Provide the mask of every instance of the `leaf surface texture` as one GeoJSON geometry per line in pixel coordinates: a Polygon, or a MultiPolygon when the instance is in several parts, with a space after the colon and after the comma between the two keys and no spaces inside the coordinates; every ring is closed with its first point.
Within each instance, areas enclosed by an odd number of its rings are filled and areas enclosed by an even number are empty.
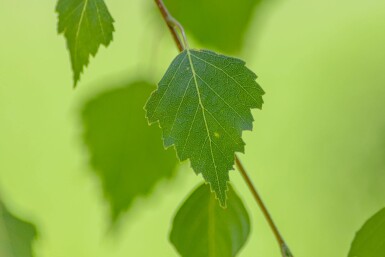
{"type": "Polygon", "coordinates": [[[262,97],[264,93],[261,87],[255,81],[256,75],[246,67],[242,60],[221,55],[205,50],[186,50],[177,56],[158,85],[158,89],[152,94],[146,105],[147,117],[150,123],[158,122],[163,130],[163,138],[165,147],[175,146],[179,159],[183,161],[190,158],[191,166],[197,174],[202,174],[205,180],[211,184],[211,188],[216,194],[222,206],[226,206],[226,194],[229,177],[228,171],[233,168],[235,152],[243,152],[245,144],[241,138],[243,130],[251,130],[253,119],[250,108],[261,108],[263,103],[262,97]]]}

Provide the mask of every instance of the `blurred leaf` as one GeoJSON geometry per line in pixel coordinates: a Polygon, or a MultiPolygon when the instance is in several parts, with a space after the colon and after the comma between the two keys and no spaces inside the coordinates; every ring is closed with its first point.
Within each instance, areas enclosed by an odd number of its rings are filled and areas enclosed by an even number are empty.
{"type": "Polygon", "coordinates": [[[56,9],[59,15],[58,28],[58,33],[63,33],[67,40],[67,46],[70,52],[72,67],[74,75],[74,85],[76,86],[84,67],[88,65],[90,55],[95,56],[101,43],[107,47],[112,40],[113,36],[112,35],[114,30],[113,23],[113,19],[108,10],[103,0],[59,0],[56,9]]]}
{"type": "Polygon", "coordinates": [[[368,220],[358,232],[353,242],[348,257],[383,257],[385,254],[385,207],[368,220]]]}
{"type": "Polygon", "coordinates": [[[250,229],[250,222],[248,214],[241,200],[230,186],[229,192],[228,207],[225,209],[219,207],[208,185],[200,185],[184,203],[175,216],[169,239],[183,257],[230,257],[235,256],[244,245],[249,235],[250,229]]]}
{"type": "Polygon", "coordinates": [[[36,228],[31,224],[21,220],[11,214],[0,201],[0,257],[32,257],[32,242],[37,236],[36,228]]]}
{"type": "Polygon", "coordinates": [[[228,171],[234,167],[234,152],[244,152],[244,143],[241,137],[243,130],[251,130],[253,119],[250,108],[261,108],[263,103],[262,96],[264,92],[256,82],[256,75],[246,67],[242,60],[216,54],[206,50],[186,50],[176,57],[160,82],[158,88],[151,96],[146,105],[147,117],[150,123],[158,122],[163,130],[164,143],[166,147],[175,146],[180,160],[190,159],[192,167],[197,174],[202,173],[204,178],[215,192],[222,206],[226,206],[226,194],[229,177],[228,171]]]}
{"type": "Polygon", "coordinates": [[[149,194],[156,184],[162,179],[172,177],[177,161],[174,150],[164,151],[161,140],[161,130],[157,127],[150,127],[145,119],[144,104],[154,87],[144,82],[138,82],[103,93],[87,103],[82,114],[84,125],[84,140],[90,153],[91,163],[102,182],[104,192],[110,204],[113,219],[117,218],[120,213],[128,209],[136,197],[149,194]]]}
{"type": "Polygon", "coordinates": [[[170,11],[181,24],[190,32],[194,35],[196,39],[206,46],[215,47],[222,51],[231,53],[240,49],[243,41],[244,35],[252,18],[255,8],[262,0],[193,0],[163,0],[170,11]]]}

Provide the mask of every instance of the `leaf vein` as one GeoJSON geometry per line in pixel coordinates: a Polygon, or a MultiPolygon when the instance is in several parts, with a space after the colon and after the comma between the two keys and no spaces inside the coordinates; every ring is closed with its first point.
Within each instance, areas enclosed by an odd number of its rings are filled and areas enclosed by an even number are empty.
{"type": "Polygon", "coordinates": [[[245,122],[245,121],[239,113],[230,105],[226,102],[224,98],[215,91],[206,81],[197,74],[196,74],[200,80],[205,83],[210,90],[216,95],[231,109],[245,122]]]}
{"type": "MultiPolygon", "coordinates": [[[[162,95],[155,108],[154,107],[153,115],[151,116],[154,116],[157,110],[160,105],[161,102],[168,91],[170,87],[170,86],[175,78],[176,76],[176,75],[180,69],[180,68],[186,57],[186,54],[182,59],[179,65],[174,73],[172,79],[171,77],[171,81],[167,84],[165,85],[166,87],[166,89],[162,95]]],[[[151,117],[152,120],[153,117],[151,117]]]]}
{"type": "Polygon", "coordinates": [[[94,0],[93,2],[96,9],[99,23],[100,28],[103,36],[104,42],[107,42],[105,32],[103,28],[101,19],[99,7],[94,0]]]}
{"type": "Polygon", "coordinates": [[[226,72],[226,71],[219,67],[199,57],[193,54],[190,54],[197,59],[199,59],[199,60],[208,64],[221,71],[228,77],[232,80],[244,90],[255,102],[260,102],[252,96],[241,84],[226,72]]]}

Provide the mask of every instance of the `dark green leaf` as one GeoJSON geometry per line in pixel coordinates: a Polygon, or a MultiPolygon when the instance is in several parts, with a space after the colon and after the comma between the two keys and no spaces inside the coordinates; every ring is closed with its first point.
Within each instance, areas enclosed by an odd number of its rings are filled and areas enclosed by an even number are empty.
{"type": "Polygon", "coordinates": [[[264,92],[256,82],[256,75],[246,67],[242,60],[224,56],[208,51],[185,50],[174,60],[159,84],[158,88],[151,96],[146,105],[147,117],[150,123],[158,122],[163,130],[164,146],[169,147],[174,144],[180,160],[190,159],[192,167],[197,174],[201,173],[206,181],[210,183],[222,206],[226,206],[226,194],[229,177],[228,171],[234,168],[234,152],[244,152],[244,143],[241,137],[243,130],[251,130],[253,119],[250,108],[261,108],[263,103],[262,96],[264,92]]]}
{"type": "Polygon", "coordinates": [[[250,229],[250,222],[248,214],[241,200],[230,186],[229,192],[228,207],[224,209],[218,206],[214,196],[207,185],[201,185],[184,203],[175,216],[170,236],[170,240],[182,257],[230,257],[235,256],[244,245],[249,235],[250,229]]]}
{"type": "Polygon", "coordinates": [[[171,13],[180,21],[187,31],[191,32],[195,37],[199,41],[206,46],[214,47],[225,52],[233,52],[240,49],[242,45],[244,34],[253,15],[255,8],[262,0],[193,0],[164,0],[171,13]]]}
{"type": "Polygon", "coordinates": [[[103,0],[59,0],[56,9],[59,15],[58,28],[58,33],[63,33],[67,41],[67,46],[70,52],[71,62],[74,75],[74,85],[76,86],[84,67],[88,65],[90,55],[95,56],[101,44],[108,46],[112,39],[112,35],[114,30],[113,23],[114,22],[103,0]]]}
{"type": "Polygon", "coordinates": [[[21,220],[11,214],[0,201],[0,257],[32,257],[32,241],[36,238],[37,234],[35,227],[31,224],[21,220]]]}
{"type": "Polygon", "coordinates": [[[145,117],[145,113],[143,109],[144,104],[154,87],[145,82],[138,82],[103,93],[87,103],[82,114],[84,126],[84,139],[91,156],[91,163],[101,180],[105,194],[110,204],[114,220],[123,211],[128,209],[135,197],[149,194],[159,180],[172,177],[177,161],[174,150],[164,151],[161,139],[161,130],[157,127],[149,127],[145,117]]]}
{"type": "Polygon", "coordinates": [[[385,207],[368,220],[358,232],[353,242],[348,257],[383,257],[385,254],[385,207]]]}

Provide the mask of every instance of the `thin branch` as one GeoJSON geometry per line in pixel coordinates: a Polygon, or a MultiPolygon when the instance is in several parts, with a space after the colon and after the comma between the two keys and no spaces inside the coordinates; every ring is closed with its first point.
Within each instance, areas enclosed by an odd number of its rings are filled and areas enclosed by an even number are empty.
{"type": "Polygon", "coordinates": [[[246,170],[241,162],[237,156],[235,156],[235,159],[236,165],[238,169],[246,183],[254,198],[261,210],[271,229],[278,243],[281,250],[282,254],[283,257],[293,257],[288,247],[280,233],[271,216],[267,208],[252,182],[246,171],[246,170]]]}
{"type": "Polygon", "coordinates": [[[157,5],[161,13],[163,18],[165,21],[171,33],[179,51],[181,52],[185,49],[184,48],[183,44],[175,28],[175,20],[171,14],[169,12],[164,4],[162,0],[155,0],[155,2],[157,5]]]}
{"type": "MultiPolygon", "coordinates": [[[[235,161],[237,166],[245,181],[253,195],[263,214],[273,232],[280,247],[283,257],[293,257],[288,247],[280,233],[271,216],[257,191],[247,173],[241,162],[237,156],[235,156],[235,161]]],[[[185,33],[183,27],[169,12],[164,4],[162,0],[155,0],[156,3],[161,13],[163,18],[168,26],[170,31],[177,46],[181,53],[185,48],[189,48],[185,33]],[[183,43],[181,40],[175,28],[177,27],[180,31],[183,38],[183,43]]]]}

